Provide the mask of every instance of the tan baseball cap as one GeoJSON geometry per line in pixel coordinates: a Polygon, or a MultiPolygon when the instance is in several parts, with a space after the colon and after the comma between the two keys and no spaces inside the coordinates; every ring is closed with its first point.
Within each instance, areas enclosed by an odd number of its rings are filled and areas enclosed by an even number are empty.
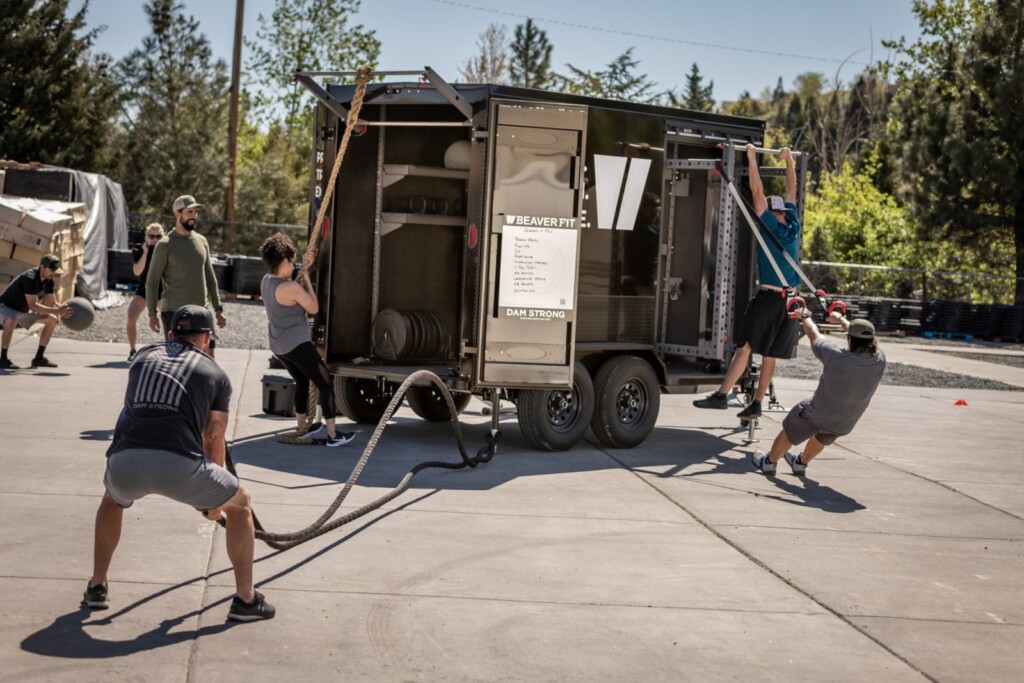
{"type": "Polygon", "coordinates": [[[193,195],[182,195],[175,199],[173,203],[173,211],[177,212],[189,208],[199,208],[203,206],[197,202],[193,195]]]}

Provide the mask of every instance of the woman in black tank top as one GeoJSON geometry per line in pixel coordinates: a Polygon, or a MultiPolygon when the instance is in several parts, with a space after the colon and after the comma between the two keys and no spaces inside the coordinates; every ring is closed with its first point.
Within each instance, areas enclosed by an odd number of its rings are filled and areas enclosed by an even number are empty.
{"type": "Polygon", "coordinates": [[[129,302],[126,331],[130,350],[128,358],[129,363],[133,360],[136,354],[137,328],[137,322],[141,314],[146,309],[146,279],[148,275],[150,260],[154,247],[164,236],[164,227],[159,223],[151,223],[146,228],[143,243],[132,247],[133,266],[133,272],[139,280],[139,284],[129,302]]]}

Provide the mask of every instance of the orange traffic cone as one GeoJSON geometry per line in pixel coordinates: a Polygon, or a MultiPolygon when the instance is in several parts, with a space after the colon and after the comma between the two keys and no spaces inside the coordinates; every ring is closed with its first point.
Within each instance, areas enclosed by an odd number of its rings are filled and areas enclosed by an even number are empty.
{"type": "Polygon", "coordinates": [[[960,399],[956,401],[954,405],[957,406],[968,406],[968,404],[965,399],[960,399]]]}

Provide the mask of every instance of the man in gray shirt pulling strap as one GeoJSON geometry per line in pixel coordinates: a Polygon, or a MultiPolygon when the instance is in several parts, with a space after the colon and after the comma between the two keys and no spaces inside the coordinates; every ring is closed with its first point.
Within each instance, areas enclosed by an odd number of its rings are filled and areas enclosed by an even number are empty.
{"type": "Polygon", "coordinates": [[[850,433],[866,409],[882,378],[886,363],[885,355],[877,346],[873,324],[868,320],[856,319],[851,322],[841,315],[832,313],[847,334],[848,348],[844,349],[832,341],[823,337],[806,312],[802,323],[814,354],[823,364],[823,371],[813,397],[795,405],[783,422],[783,429],[776,438],[768,455],[759,451],[751,455],[754,467],[764,474],[774,477],[778,460],[784,457],[795,475],[804,476],[811,460],[839,437],[850,433]],[[808,442],[800,455],[789,450],[792,446],[808,442]]]}

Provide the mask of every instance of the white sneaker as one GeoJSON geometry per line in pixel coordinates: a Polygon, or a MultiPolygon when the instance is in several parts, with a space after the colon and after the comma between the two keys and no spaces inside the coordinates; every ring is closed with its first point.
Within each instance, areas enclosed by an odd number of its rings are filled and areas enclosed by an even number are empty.
{"type": "Polygon", "coordinates": [[[754,466],[758,471],[768,476],[775,476],[776,473],[777,463],[771,463],[768,459],[768,455],[759,451],[757,451],[751,455],[751,459],[754,466]]]}
{"type": "Polygon", "coordinates": [[[793,474],[797,476],[806,476],[807,465],[803,464],[800,459],[800,455],[791,451],[784,454],[784,457],[787,463],[791,466],[793,474]]]}

